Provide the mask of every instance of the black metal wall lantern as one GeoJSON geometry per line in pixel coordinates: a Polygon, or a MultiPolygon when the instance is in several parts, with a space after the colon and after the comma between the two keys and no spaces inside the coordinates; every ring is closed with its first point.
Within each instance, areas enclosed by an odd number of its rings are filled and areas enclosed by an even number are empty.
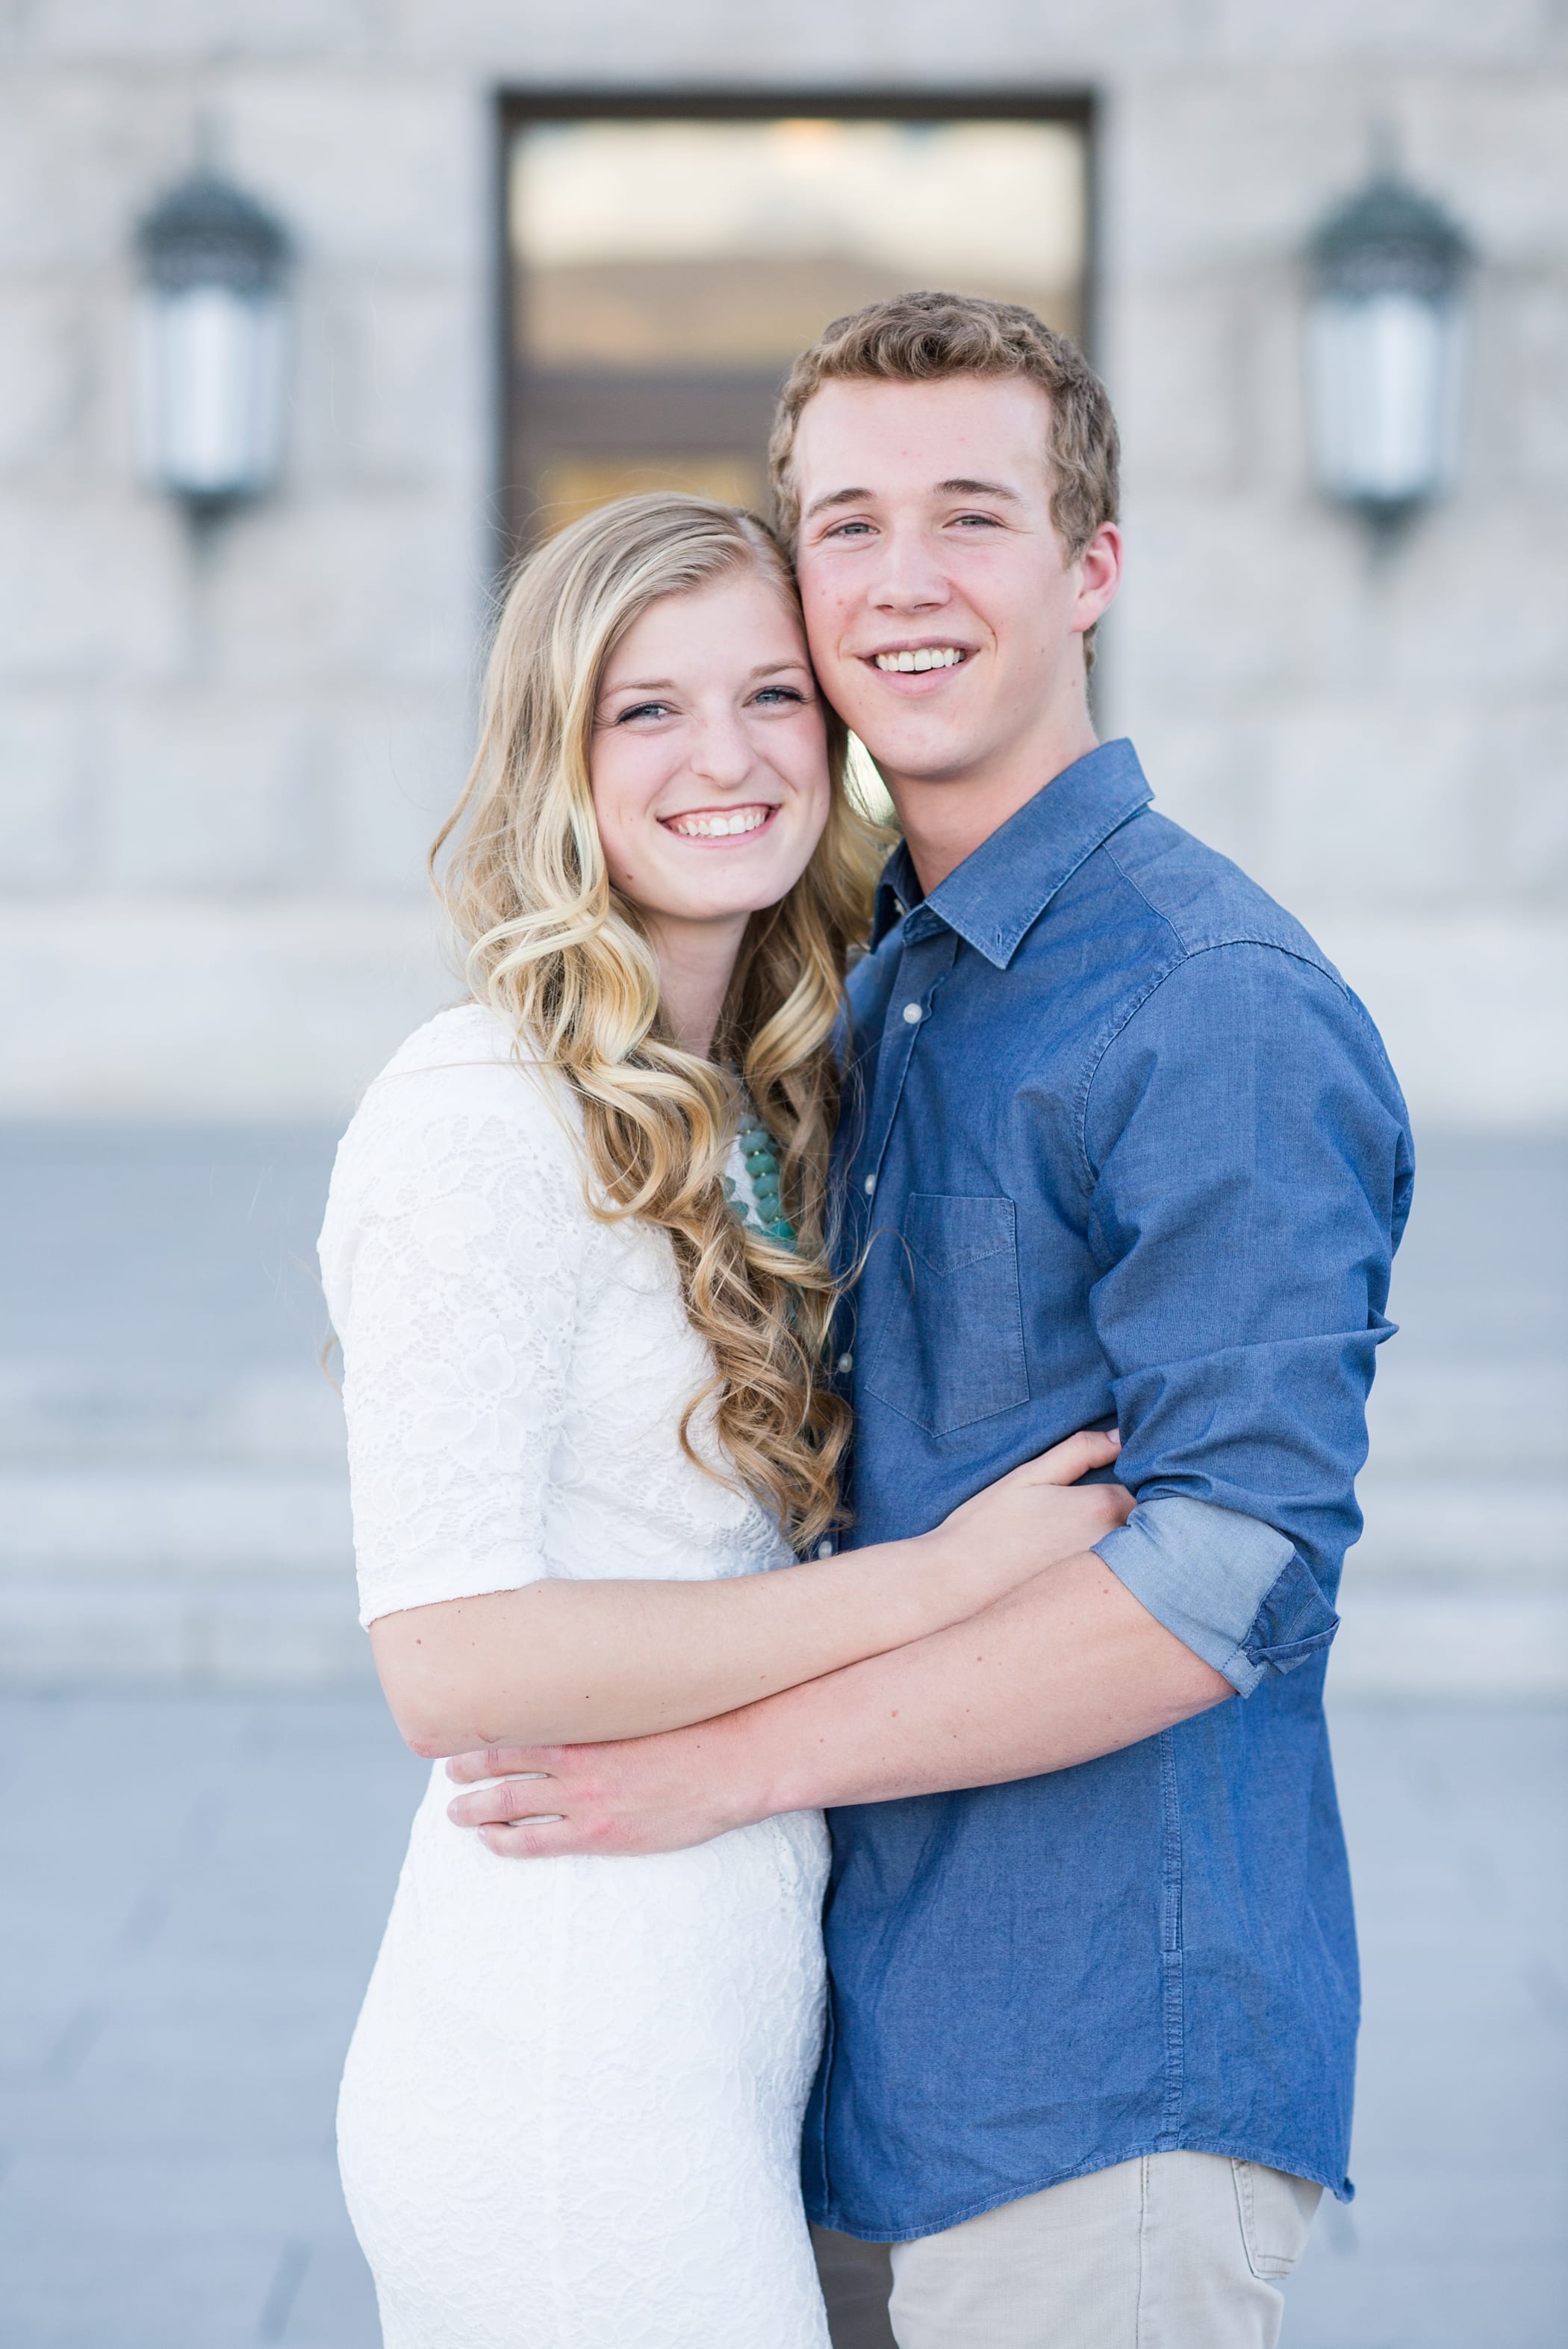
{"type": "Polygon", "coordinates": [[[286,359],[286,315],[284,283],[291,246],[284,228],[257,203],[211,172],[201,171],[172,191],[144,221],[138,236],[145,274],[140,355],[140,424],[144,466],[150,477],[201,517],[265,492],[276,476],[282,452],[286,359]]]}
{"type": "Polygon", "coordinates": [[[1357,195],[1326,219],[1310,245],[1315,286],[1309,326],[1312,420],[1316,475],[1324,492],[1379,525],[1398,525],[1442,492],[1453,477],[1457,448],[1461,351],[1461,289],[1471,248],[1442,209],[1385,169],[1357,195]]]}

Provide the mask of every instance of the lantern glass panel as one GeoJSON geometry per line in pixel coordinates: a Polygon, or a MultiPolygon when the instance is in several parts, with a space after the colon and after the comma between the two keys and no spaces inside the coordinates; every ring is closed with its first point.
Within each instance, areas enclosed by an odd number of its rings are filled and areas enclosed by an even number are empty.
{"type": "Polygon", "coordinates": [[[1429,497],[1446,483],[1453,468],[1459,321],[1454,305],[1390,290],[1367,298],[1324,297],[1316,306],[1312,323],[1313,405],[1318,440],[1318,467],[1325,487],[1339,498],[1372,505],[1402,505],[1429,497]]]}
{"type": "Polygon", "coordinates": [[[172,292],[154,290],[145,301],[142,326],[144,457],[148,471],[165,488],[186,496],[214,501],[256,494],[273,480],[280,460],[285,349],[284,305],[273,292],[239,294],[222,285],[204,284],[172,292]]]}

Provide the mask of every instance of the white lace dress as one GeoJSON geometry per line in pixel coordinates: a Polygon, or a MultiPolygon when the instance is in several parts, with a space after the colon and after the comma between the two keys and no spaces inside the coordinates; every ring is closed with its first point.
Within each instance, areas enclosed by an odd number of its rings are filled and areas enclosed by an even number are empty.
{"type": "MultiPolygon", "coordinates": [[[[828,1852],[820,1813],[776,1817],[677,1855],[507,1860],[446,1820],[451,1786],[438,1764],[417,1818],[386,1935],[347,2058],[338,2122],[345,2194],[377,2286],[387,2349],[828,2349],[797,2177],[800,2120],[819,2051],[824,1991],[820,1917],[828,1852]]],[[[362,1618],[552,1577],[717,1578],[786,1566],[789,1555],[759,1506],[699,1473],[679,1450],[677,1418],[708,1366],[686,1318],[665,1237],[587,1214],[573,1097],[557,1078],[515,1066],[502,1024],[473,1005],[443,1014],[412,1037],[370,1089],[340,1148],[320,1247],[327,1300],[342,1345],[362,1618]]]]}

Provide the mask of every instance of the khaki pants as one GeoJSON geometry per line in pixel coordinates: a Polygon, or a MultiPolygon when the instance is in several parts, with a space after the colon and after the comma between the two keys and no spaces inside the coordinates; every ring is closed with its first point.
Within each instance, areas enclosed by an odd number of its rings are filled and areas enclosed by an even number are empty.
{"type": "Polygon", "coordinates": [[[1301,2259],[1321,2188],[1261,2166],[1201,2153],[1173,2152],[1138,2158],[1007,2204],[934,2236],[892,2247],[891,2323],[898,2349],[1276,2349],[1283,2315],[1282,2283],[1301,2259]]]}

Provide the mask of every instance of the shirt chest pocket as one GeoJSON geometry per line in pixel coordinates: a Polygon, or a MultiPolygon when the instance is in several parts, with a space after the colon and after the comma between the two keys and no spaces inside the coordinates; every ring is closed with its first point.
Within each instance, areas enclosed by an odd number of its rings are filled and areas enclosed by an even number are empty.
{"type": "Polygon", "coordinates": [[[862,1381],[868,1392],[936,1435],[951,1433],[1029,1400],[1022,1323],[1015,1205],[1008,1197],[913,1194],[907,1200],[900,1233],[884,1235],[876,1246],[895,1252],[889,1295],[879,1324],[872,1330],[872,1348],[862,1381]]]}

